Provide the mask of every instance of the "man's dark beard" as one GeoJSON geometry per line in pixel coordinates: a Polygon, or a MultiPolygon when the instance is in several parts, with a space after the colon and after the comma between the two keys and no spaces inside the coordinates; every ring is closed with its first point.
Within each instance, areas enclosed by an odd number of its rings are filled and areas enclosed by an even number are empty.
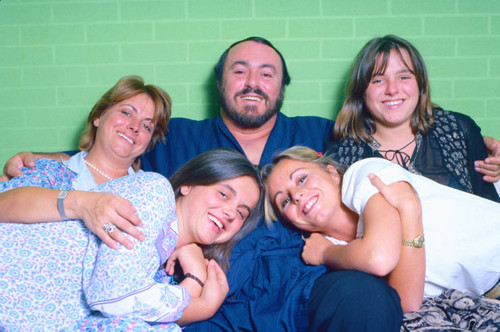
{"type": "MultiPolygon", "coordinates": [[[[281,89],[275,104],[274,107],[266,109],[264,113],[255,117],[244,113],[243,114],[239,113],[237,109],[230,108],[226,100],[223,89],[219,86],[217,88],[219,103],[223,112],[238,125],[243,128],[250,129],[258,128],[267,122],[271,118],[280,111],[283,101],[283,89],[281,89]]],[[[248,88],[237,93],[235,97],[242,94],[246,94],[252,92],[261,96],[267,103],[269,100],[268,96],[261,90],[248,88]]],[[[246,111],[251,111],[258,108],[252,106],[247,106],[246,111]]]]}

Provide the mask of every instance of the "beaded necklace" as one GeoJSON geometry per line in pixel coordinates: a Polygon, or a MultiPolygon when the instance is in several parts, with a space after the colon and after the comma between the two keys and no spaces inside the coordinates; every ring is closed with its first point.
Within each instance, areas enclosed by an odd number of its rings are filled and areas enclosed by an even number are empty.
{"type": "Polygon", "coordinates": [[[95,166],[86,160],[84,158],[84,162],[90,167],[98,173],[104,177],[108,180],[110,181],[113,179],[100,170],[95,166]]]}

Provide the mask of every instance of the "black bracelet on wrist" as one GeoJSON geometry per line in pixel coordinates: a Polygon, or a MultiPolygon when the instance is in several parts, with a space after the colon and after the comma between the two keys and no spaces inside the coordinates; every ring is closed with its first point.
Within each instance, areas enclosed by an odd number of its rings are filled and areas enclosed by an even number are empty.
{"type": "Polygon", "coordinates": [[[194,275],[190,273],[186,273],[184,277],[186,278],[190,278],[197,282],[202,288],[204,287],[204,283],[197,277],[194,275]]]}

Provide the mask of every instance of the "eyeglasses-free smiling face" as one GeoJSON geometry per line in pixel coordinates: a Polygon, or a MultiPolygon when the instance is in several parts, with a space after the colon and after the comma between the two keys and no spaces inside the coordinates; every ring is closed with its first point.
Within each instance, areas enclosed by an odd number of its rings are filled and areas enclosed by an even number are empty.
{"type": "Polygon", "coordinates": [[[275,167],[269,175],[267,179],[267,186],[270,199],[273,205],[280,216],[285,218],[295,226],[300,229],[312,232],[316,231],[320,232],[326,228],[339,211],[341,195],[340,188],[340,177],[334,167],[329,164],[325,169],[314,163],[300,161],[292,159],[282,159],[275,167]]]}
{"type": "Polygon", "coordinates": [[[96,138],[94,147],[98,147],[107,156],[115,156],[132,162],[145,151],[151,139],[154,129],[154,125],[153,121],[155,108],[153,102],[149,96],[142,93],[126,99],[114,105],[104,112],[98,119],[94,120],[94,125],[98,128],[96,134],[96,138]]]}
{"type": "Polygon", "coordinates": [[[243,224],[258,203],[260,193],[255,180],[248,176],[243,176],[222,181],[212,185],[206,186],[193,186],[185,185],[181,186],[181,195],[177,200],[177,208],[182,222],[179,226],[180,230],[193,242],[204,244],[221,243],[226,242],[232,238],[241,228],[243,224]]]}
{"type": "Polygon", "coordinates": [[[222,107],[226,115],[238,125],[248,128],[256,128],[266,122],[279,111],[283,98],[281,85],[283,73],[282,63],[278,54],[269,46],[252,41],[247,41],[236,45],[229,51],[225,62],[221,86],[222,98],[222,107]]]}
{"type": "MultiPolygon", "coordinates": [[[[410,57],[407,51],[402,49],[402,60],[395,51],[391,51],[385,72],[374,74],[365,92],[364,99],[365,105],[375,121],[376,126],[397,127],[402,125],[406,126],[410,126],[410,119],[418,104],[420,96],[419,89],[410,57]]],[[[377,64],[374,69],[377,70],[377,64]]]]}

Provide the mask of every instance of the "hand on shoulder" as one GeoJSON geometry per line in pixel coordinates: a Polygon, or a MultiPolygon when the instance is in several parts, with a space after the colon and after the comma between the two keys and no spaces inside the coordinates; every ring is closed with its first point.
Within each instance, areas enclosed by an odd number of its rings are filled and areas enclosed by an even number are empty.
{"type": "Polygon", "coordinates": [[[7,161],[3,168],[3,174],[0,178],[0,181],[6,181],[18,176],[23,176],[23,173],[21,172],[21,168],[26,167],[34,167],[36,159],[35,154],[28,152],[22,152],[15,155],[9,159],[7,161]]]}

